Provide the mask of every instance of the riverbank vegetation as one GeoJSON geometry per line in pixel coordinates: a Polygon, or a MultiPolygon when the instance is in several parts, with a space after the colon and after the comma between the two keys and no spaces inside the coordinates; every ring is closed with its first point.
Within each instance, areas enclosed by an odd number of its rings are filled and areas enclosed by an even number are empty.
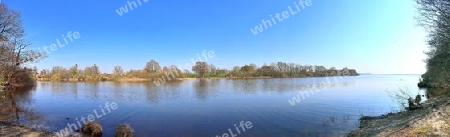
{"type": "Polygon", "coordinates": [[[450,95],[445,95],[430,99],[430,100],[422,104],[423,108],[424,109],[420,109],[412,111],[402,111],[398,113],[389,113],[385,115],[379,116],[365,116],[360,118],[360,128],[349,133],[348,136],[350,137],[373,136],[405,136],[409,137],[426,136],[450,136],[450,95]]]}
{"type": "Polygon", "coordinates": [[[428,31],[428,39],[429,51],[425,52],[428,57],[425,61],[427,70],[425,74],[422,75],[418,85],[421,88],[426,88],[426,96],[428,100],[422,104],[421,100],[422,95],[418,94],[415,99],[410,95],[408,90],[400,89],[397,91],[388,91],[403,107],[408,106],[406,110],[398,113],[391,113],[377,117],[365,116],[360,119],[360,129],[351,132],[348,136],[437,136],[450,136],[450,48],[450,1],[446,0],[415,0],[420,14],[417,21],[428,31]],[[420,109],[411,109],[412,106],[415,106],[420,109]]]}
{"type": "MultiPolygon", "coordinates": [[[[11,9],[2,3],[0,3],[0,98],[0,129],[2,129],[0,136],[33,136],[41,133],[45,134],[48,132],[42,132],[26,127],[14,124],[19,121],[19,116],[32,113],[33,112],[22,105],[26,102],[32,102],[29,100],[22,100],[21,96],[26,96],[29,92],[27,91],[35,85],[34,72],[25,66],[45,58],[45,54],[34,50],[30,50],[29,46],[32,45],[30,41],[24,38],[25,30],[22,24],[21,15],[18,11],[11,9]]],[[[38,118],[33,115],[29,118],[38,118]]]]}
{"type": "Polygon", "coordinates": [[[442,88],[450,88],[450,45],[450,2],[446,0],[416,0],[418,6],[418,10],[420,14],[418,22],[428,31],[428,39],[429,51],[426,52],[428,58],[425,60],[427,69],[426,73],[422,75],[422,79],[418,85],[419,87],[442,88]]]}
{"type": "Polygon", "coordinates": [[[23,87],[33,86],[35,80],[31,76],[31,70],[26,68],[25,66],[30,63],[36,62],[45,57],[44,53],[39,52],[29,49],[31,42],[24,38],[25,32],[23,27],[20,13],[18,11],[8,8],[5,4],[0,4],[0,70],[0,81],[1,89],[5,90],[23,87]]]}
{"type": "Polygon", "coordinates": [[[345,67],[342,69],[337,69],[333,67],[329,68],[322,66],[300,65],[292,63],[288,63],[280,62],[269,65],[264,64],[263,66],[259,67],[257,65],[253,64],[241,66],[235,66],[232,70],[220,69],[211,64],[204,62],[198,62],[193,66],[191,70],[181,70],[175,65],[161,67],[156,60],[152,60],[147,62],[143,69],[126,71],[120,66],[116,66],[111,73],[101,72],[100,66],[94,65],[80,69],[76,63],[74,66],[67,68],[60,66],[56,66],[51,69],[42,69],[39,73],[36,67],[33,70],[38,80],[45,81],[74,81],[72,82],[81,81],[132,81],[136,82],[151,81],[155,79],[171,76],[179,78],[284,78],[307,77],[345,76],[355,76],[359,74],[353,69],[349,69],[345,67]]]}

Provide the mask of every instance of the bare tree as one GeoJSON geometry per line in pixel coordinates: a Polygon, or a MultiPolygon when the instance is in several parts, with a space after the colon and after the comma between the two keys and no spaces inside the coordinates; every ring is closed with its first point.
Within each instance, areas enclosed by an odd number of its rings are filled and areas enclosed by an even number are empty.
{"type": "Polygon", "coordinates": [[[207,68],[209,67],[207,63],[205,62],[196,62],[196,64],[197,65],[193,66],[192,71],[196,72],[199,76],[199,77],[203,78],[204,76],[204,74],[208,73],[209,69],[207,68]]]}
{"type": "Polygon", "coordinates": [[[77,72],[78,74],[78,65],[76,64],[69,69],[70,77],[73,78],[78,77],[77,74],[78,76],[77,72]]]}
{"type": "Polygon", "coordinates": [[[8,83],[6,87],[11,88],[25,86],[26,82],[30,82],[30,80],[20,76],[25,76],[21,73],[27,73],[23,67],[29,63],[36,62],[45,57],[44,53],[28,49],[31,43],[23,38],[24,34],[24,29],[20,17],[20,13],[14,10],[10,9],[4,4],[0,4],[0,52],[2,56],[0,58],[0,77],[2,77],[0,82],[8,83]]]}
{"type": "Polygon", "coordinates": [[[149,63],[148,61],[144,69],[149,72],[159,72],[161,69],[161,67],[157,61],[152,59],[149,63]]]}
{"type": "Polygon", "coordinates": [[[113,73],[115,76],[119,76],[119,77],[123,75],[124,71],[121,66],[115,66],[114,69],[113,73]]]}
{"type": "Polygon", "coordinates": [[[215,66],[212,64],[210,64],[209,67],[210,71],[209,69],[210,76],[214,75],[215,77],[217,74],[217,70],[216,66],[215,66]]]}

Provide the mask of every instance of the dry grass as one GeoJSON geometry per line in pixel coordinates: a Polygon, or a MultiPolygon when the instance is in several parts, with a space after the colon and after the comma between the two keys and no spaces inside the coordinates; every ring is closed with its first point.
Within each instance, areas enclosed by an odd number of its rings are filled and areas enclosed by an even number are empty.
{"type": "Polygon", "coordinates": [[[120,124],[116,130],[115,137],[133,137],[133,130],[130,125],[126,124],[120,124]]]}
{"type": "Polygon", "coordinates": [[[102,135],[102,129],[101,125],[96,122],[89,122],[85,124],[84,124],[81,129],[81,132],[84,134],[90,135],[94,137],[101,137],[102,135]]]}
{"type": "Polygon", "coordinates": [[[426,125],[413,129],[408,136],[412,137],[421,136],[428,136],[432,134],[433,130],[433,126],[430,124],[426,124],[426,125]]]}
{"type": "Polygon", "coordinates": [[[139,78],[121,78],[116,81],[123,82],[146,82],[151,81],[149,79],[139,78]]]}
{"type": "Polygon", "coordinates": [[[445,111],[446,114],[443,118],[444,123],[442,127],[443,128],[443,132],[448,136],[450,136],[450,110],[448,107],[445,111]]]}

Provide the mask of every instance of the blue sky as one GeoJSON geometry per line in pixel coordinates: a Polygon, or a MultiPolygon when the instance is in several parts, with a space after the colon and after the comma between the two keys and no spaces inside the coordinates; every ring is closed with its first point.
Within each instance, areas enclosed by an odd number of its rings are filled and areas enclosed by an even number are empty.
{"type": "Polygon", "coordinates": [[[307,65],[317,65],[354,68],[361,72],[392,74],[419,74],[425,72],[424,52],[428,47],[424,41],[426,33],[419,27],[414,19],[416,15],[415,6],[412,0],[367,0],[363,1],[351,0],[325,1],[312,0],[312,5],[274,25],[255,35],[249,30],[261,24],[262,20],[269,20],[278,13],[289,11],[288,6],[295,7],[294,1],[298,4],[299,0],[283,0],[249,1],[236,0],[222,1],[196,1],[168,0],[161,1],[151,0],[147,2],[140,0],[141,4],[121,16],[115,11],[122,7],[128,5],[126,0],[116,0],[112,1],[102,0],[75,0],[59,1],[55,0],[35,1],[29,1],[3,0],[9,7],[21,11],[28,39],[33,40],[33,48],[42,48],[56,43],[56,39],[63,40],[62,34],[66,36],[69,31],[80,33],[81,37],[49,54],[49,57],[37,64],[31,64],[43,69],[58,65],[68,67],[78,63],[83,68],[88,65],[96,64],[105,72],[109,72],[117,65],[123,66],[125,70],[134,69],[142,69],[147,61],[154,58],[162,65],[183,65],[191,62],[191,58],[195,58],[205,50],[214,51],[215,56],[207,61],[221,68],[232,68],[233,66],[254,63],[260,66],[264,63],[283,61],[307,65]]]}

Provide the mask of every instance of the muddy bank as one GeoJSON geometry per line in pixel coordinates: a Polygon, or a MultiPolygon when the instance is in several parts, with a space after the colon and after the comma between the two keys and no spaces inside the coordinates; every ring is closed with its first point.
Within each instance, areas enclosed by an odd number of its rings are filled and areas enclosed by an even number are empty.
{"type": "Polygon", "coordinates": [[[429,100],[421,105],[424,107],[421,109],[396,113],[390,113],[385,115],[373,117],[367,116],[361,117],[360,122],[360,128],[356,130],[349,133],[348,136],[353,136],[357,137],[362,136],[417,136],[450,136],[450,95],[448,94],[429,100]]]}
{"type": "Polygon", "coordinates": [[[0,121],[0,136],[5,137],[14,137],[18,136],[25,137],[56,137],[52,132],[44,131],[36,129],[31,128],[24,125],[9,123],[11,122],[6,122],[0,121]]]}

